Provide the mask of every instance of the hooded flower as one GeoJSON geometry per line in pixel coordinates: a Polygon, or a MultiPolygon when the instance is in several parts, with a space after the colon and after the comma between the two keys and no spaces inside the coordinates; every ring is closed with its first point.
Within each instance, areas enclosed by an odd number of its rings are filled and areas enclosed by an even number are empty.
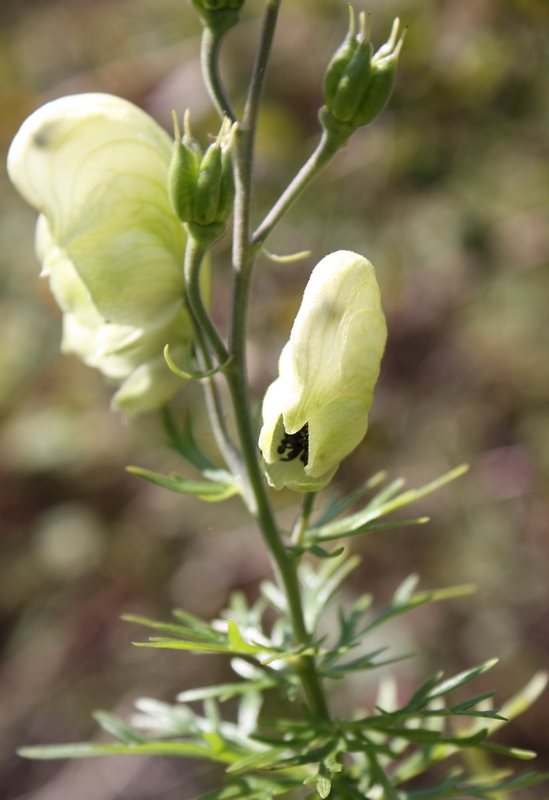
{"type": "Polygon", "coordinates": [[[301,306],[294,322],[289,341],[282,351],[279,364],[279,378],[268,388],[263,405],[263,423],[259,443],[265,461],[268,480],[277,490],[286,486],[298,491],[317,491],[329,482],[341,461],[361,442],[367,430],[368,418],[386,339],[386,325],[380,302],[380,295],[373,266],[365,258],[348,251],[338,251],[327,256],[315,267],[305,290],[301,306]]]}
{"type": "Polygon", "coordinates": [[[26,120],[13,141],[7,158],[10,178],[24,198],[40,212],[37,227],[37,254],[43,265],[42,274],[49,276],[51,289],[64,314],[62,348],[66,353],[71,351],[121,385],[112,401],[129,416],[161,406],[177,391],[182,381],[168,369],[161,352],[167,343],[174,358],[183,355],[191,336],[190,320],[183,306],[183,270],[185,232],[170,206],[166,183],[172,148],[171,138],[152,118],[131,103],[111,95],[94,93],[64,97],[42,106],[26,120]]]}

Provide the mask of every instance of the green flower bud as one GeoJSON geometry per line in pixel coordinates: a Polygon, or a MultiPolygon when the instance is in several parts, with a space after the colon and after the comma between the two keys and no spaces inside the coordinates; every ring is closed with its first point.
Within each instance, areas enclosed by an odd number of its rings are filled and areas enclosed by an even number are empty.
{"type": "Polygon", "coordinates": [[[238,22],[240,10],[246,0],[191,0],[192,4],[198,12],[205,26],[209,28],[218,36],[223,34],[238,22]]]}
{"type": "Polygon", "coordinates": [[[265,462],[268,482],[278,490],[286,486],[297,491],[317,491],[329,482],[341,461],[361,442],[367,430],[368,418],[386,339],[386,326],[373,266],[365,258],[348,251],[338,251],[324,258],[314,269],[308,283],[287,344],[280,357],[278,379],[268,388],[263,405],[263,423],[259,443],[265,462]]]}
{"type": "Polygon", "coordinates": [[[181,222],[189,222],[193,220],[194,214],[194,202],[195,188],[202,157],[202,153],[198,144],[190,135],[189,114],[187,110],[184,121],[185,133],[181,138],[177,116],[173,113],[175,133],[175,139],[168,174],[168,193],[172,209],[181,222]]]}
{"type": "Polygon", "coordinates": [[[397,42],[399,20],[396,19],[388,42],[378,50],[372,60],[372,69],[369,83],[363,98],[353,118],[353,123],[358,127],[369,124],[381,113],[387,104],[392,93],[395,81],[399,54],[401,49],[404,37],[404,32],[397,42]]]}
{"type": "MultiPolygon", "coordinates": [[[[335,54],[326,71],[323,90],[325,103],[337,120],[347,122],[352,119],[362,99],[361,91],[356,88],[366,86],[369,80],[371,68],[371,61],[373,50],[371,43],[367,39],[365,29],[355,37],[354,28],[354,10],[349,6],[350,16],[350,30],[342,45],[335,54]]],[[[366,18],[361,14],[361,21],[366,18]]]]}
{"type": "Polygon", "coordinates": [[[393,88],[398,57],[403,41],[403,36],[397,41],[399,21],[395,20],[389,40],[374,54],[370,40],[369,19],[362,12],[359,16],[360,24],[360,32],[355,34],[355,22],[353,9],[349,6],[350,16],[349,33],[327,68],[323,87],[325,106],[328,113],[320,118],[327,130],[335,126],[339,135],[338,123],[348,123],[354,129],[370,122],[381,112],[387,103],[393,88]]]}
{"type": "Polygon", "coordinates": [[[184,306],[183,266],[186,235],[183,227],[171,208],[166,185],[172,147],[168,134],[147,114],[127,101],[105,94],[84,94],[61,98],[43,106],[28,118],[14,139],[8,155],[8,172],[17,189],[30,204],[41,212],[37,227],[37,252],[63,315],[62,350],[74,353],[121,385],[112,402],[130,416],[163,405],[182,384],[163,362],[162,351],[167,343],[173,353],[186,352],[192,335],[190,321],[184,306]]]}
{"type": "Polygon", "coordinates": [[[194,208],[192,221],[200,225],[206,226],[225,222],[232,212],[235,191],[231,156],[230,151],[234,126],[230,128],[230,122],[227,118],[223,123],[220,133],[216,141],[206,150],[198,171],[194,193],[194,208]]]}

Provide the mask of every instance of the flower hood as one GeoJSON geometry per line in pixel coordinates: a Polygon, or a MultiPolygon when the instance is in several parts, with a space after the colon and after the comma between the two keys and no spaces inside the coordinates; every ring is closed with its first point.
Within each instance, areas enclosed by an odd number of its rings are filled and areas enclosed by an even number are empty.
{"type": "Polygon", "coordinates": [[[112,403],[130,415],[159,406],[178,390],[181,382],[164,363],[161,350],[169,342],[174,357],[185,349],[191,335],[191,326],[183,304],[183,266],[185,233],[169,204],[166,182],[172,149],[172,139],[150,116],[129,102],[107,94],[92,93],[64,97],[42,106],[25,121],[12,143],[8,156],[8,175],[24,198],[41,213],[37,225],[37,252],[56,299],[64,313],[62,350],[74,353],[112,379],[122,383],[112,403]]]}
{"type": "Polygon", "coordinates": [[[367,259],[348,251],[338,251],[327,256],[315,267],[305,290],[301,306],[294,322],[289,341],[282,351],[279,363],[279,378],[268,388],[263,405],[263,426],[259,440],[269,481],[275,488],[289,487],[299,491],[315,491],[326,485],[335,472],[341,460],[357,446],[367,432],[368,418],[386,339],[386,326],[374,269],[367,259]]]}

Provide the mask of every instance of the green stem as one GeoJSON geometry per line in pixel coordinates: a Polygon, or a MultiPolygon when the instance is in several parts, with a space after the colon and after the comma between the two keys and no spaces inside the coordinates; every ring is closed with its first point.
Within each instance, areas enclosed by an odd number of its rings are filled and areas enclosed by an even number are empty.
{"type": "Polygon", "coordinates": [[[316,496],[316,492],[307,492],[304,496],[300,512],[293,527],[291,542],[293,546],[299,546],[301,545],[308,526],[309,520],[313,509],[316,496]]]}
{"type": "MultiPolygon", "coordinates": [[[[241,454],[232,439],[226,426],[226,417],[216,375],[202,380],[208,414],[215,440],[226,464],[234,475],[241,474],[243,464],[241,454]]],[[[212,364],[208,348],[201,331],[197,328],[195,332],[197,345],[205,369],[211,369],[212,364]]]]}
{"type": "MultiPolygon", "coordinates": [[[[194,236],[189,226],[185,257],[185,275],[186,297],[194,329],[195,339],[204,369],[210,370],[213,366],[205,333],[209,329],[209,339],[212,344],[217,343],[215,351],[222,364],[228,359],[228,353],[215,328],[204,305],[200,289],[200,270],[208,245],[207,241],[194,236]]],[[[202,381],[205,393],[208,414],[216,441],[225,462],[236,475],[242,473],[242,459],[226,427],[224,410],[215,375],[202,381]]]]}
{"type": "MultiPolygon", "coordinates": [[[[254,137],[266,66],[275,30],[280,0],[268,0],[266,8],[260,47],[251,82],[243,124],[239,126],[235,134],[234,153],[236,191],[233,248],[234,285],[233,290],[229,350],[233,359],[226,372],[246,474],[249,507],[256,520],[271,554],[278,579],[285,591],[293,630],[294,644],[299,647],[307,645],[310,639],[305,623],[295,562],[285,548],[274,513],[271,507],[258,457],[257,436],[253,426],[249,398],[246,364],[246,337],[251,273],[257,248],[251,242],[251,207],[254,137]]],[[[308,656],[296,657],[294,663],[312,711],[325,720],[330,718],[326,700],[313,658],[308,656]]]]}
{"type": "Polygon", "coordinates": [[[219,237],[223,234],[225,229],[225,225],[200,226],[189,222],[186,226],[188,236],[185,254],[184,276],[187,302],[198,327],[204,332],[220,364],[226,363],[229,353],[208,313],[203,301],[200,285],[200,270],[206,252],[219,237]]]}
{"type": "Polygon", "coordinates": [[[236,117],[229,102],[220,79],[218,67],[218,58],[221,42],[225,31],[221,32],[214,31],[206,25],[203,30],[201,44],[201,65],[206,87],[215,106],[218,112],[221,117],[228,117],[232,122],[236,121],[236,117]]]}
{"type": "Polygon", "coordinates": [[[341,138],[333,135],[324,129],[318,145],[314,152],[300,170],[258,227],[254,233],[252,239],[253,244],[258,245],[262,244],[280,220],[320,171],[328,164],[335,154],[342,146],[341,138]]]}

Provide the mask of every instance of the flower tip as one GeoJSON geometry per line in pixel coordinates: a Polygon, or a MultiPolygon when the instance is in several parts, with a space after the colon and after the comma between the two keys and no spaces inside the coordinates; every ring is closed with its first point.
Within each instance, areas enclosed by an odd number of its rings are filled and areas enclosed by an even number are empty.
{"type": "Polygon", "coordinates": [[[174,138],[176,143],[181,143],[181,135],[178,118],[175,109],[171,109],[171,114],[173,123],[174,131],[174,138]]]}
{"type": "Polygon", "coordinates": [[[355,23],[355,14],[353,6],[348,2],[347,6],[349,14],[349,36],[354,37],[356,28],[355,23]]]}
{"type": "Polygon", "coordinates": [[[358,37],[362,42],[367,43],[371,42],[372,18],[372,13],[362,11],[359,15],[359,23],[360,31],[358,37]]]}

